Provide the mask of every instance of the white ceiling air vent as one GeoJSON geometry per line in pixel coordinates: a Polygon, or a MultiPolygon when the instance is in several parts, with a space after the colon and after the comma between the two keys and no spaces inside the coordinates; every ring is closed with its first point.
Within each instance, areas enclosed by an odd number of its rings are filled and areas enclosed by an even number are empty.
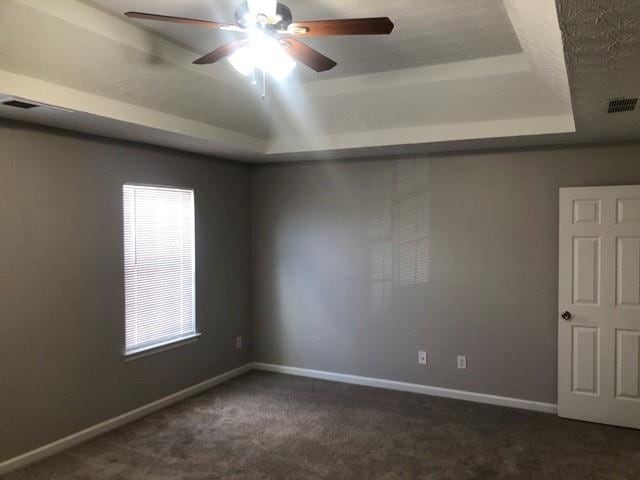
{"type": "Polygon", "coordinates": [[[638,100],[638,98],[618,98],[609,100],[608,113],[616,113],[623,112],[634,111],[638,100]]]}

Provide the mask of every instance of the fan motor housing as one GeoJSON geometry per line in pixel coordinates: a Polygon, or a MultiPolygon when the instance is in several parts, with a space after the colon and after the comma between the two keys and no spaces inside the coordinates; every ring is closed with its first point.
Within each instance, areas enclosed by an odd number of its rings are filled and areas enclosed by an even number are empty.
{"type": "MultiPolygon", "coordinates": [[[[269,24],[270,28],[277,30],[286,30],[293,20],[292,13],[289,7],[281,3],[277,3],[276,19],[277,21],[269,24]]],[[[235,15],[235,20],[238,25],[243,28],[247,28],[246,16],[249,12],[248,2],[244,1],[236,10],[235,15]]]]}

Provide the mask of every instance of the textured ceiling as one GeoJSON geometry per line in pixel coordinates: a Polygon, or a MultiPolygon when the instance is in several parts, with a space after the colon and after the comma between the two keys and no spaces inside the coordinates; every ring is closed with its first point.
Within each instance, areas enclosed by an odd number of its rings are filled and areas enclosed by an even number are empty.
{"type": "MultiPolygon", "coordinates": [[[[420,0],[396,0],[390,2],[359,0],[285,0],[297,19],[320,19],[389,16],[397,26],[391,36],[371,37],[310,38],[306,42],[337,61],[338,67],[319,75],[303,66],[296,72],[303,80],[323,79],[439,64],[518,53],[521,49],[501,0],[420,0]]],[[[207,0],[193,0],[177,2],[168,0],[86,0],[85,3],[95,5],[116,15],[132,10],[180,16],[189,16],[233,23],[233,13],[240,0],[225,0],[214,2],[207,0]]],[[[180,43],[199,53],[209,52],[226,41],[236,38],[238,34],[157,22],[139,21],[135,23],[180,43]]],[[[224,61],[223,64],[204,68],[229,69],[224,61]]]]}
{"type": "Polygon", "coordinates": [[[587,141],[616,140],[640,140],[640,111],[614,114],[607,114],[608,99],[629,96],[640,97],[640,0],[599,0],[595,1],[573,0],[558,0],[558,11],[565,44],[565,52],[577,129],[577,138],[587,141]]]}

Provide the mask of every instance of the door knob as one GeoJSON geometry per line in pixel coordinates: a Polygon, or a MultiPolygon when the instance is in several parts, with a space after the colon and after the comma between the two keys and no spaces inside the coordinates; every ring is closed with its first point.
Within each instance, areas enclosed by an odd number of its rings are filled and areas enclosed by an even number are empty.
{"type": "Polygon", "coordinates": [[[571,312],[564,310],[561,314],[561,318],[568,321],[572,319],[572,315],[571,312]]]}

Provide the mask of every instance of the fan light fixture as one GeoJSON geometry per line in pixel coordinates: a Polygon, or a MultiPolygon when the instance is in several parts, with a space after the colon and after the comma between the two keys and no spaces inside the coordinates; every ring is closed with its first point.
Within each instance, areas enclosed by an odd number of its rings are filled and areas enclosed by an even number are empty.
{"type": "Polygon", "coordinates": [[[288,76],[296,66],[296,62],[285,52],[283,47],[278,40],[264,33],[257,28],[252,28],[249,32],[249,43],[235,51],[229,58],[229,62],[237,71],[246,76],[252,73],[257,69],[261,70],[277,80],[282,80],[288,76]]]}
{"type": "Polygon", "coordinates": [[[235,51],[229,58],[229,62],[237,71],[246,76],[253,73],[258,69],[278,80],[282,80],[290,74],[297,64],[290,56],[286,54],[280,42],[272,36],[265,33],[261,27],[278,22],[277,13],[277,0],[247,0],[248,10],[245,16],[249,38],[248,45],[242,47],[235,51]]]}
{"type": "Polygon", "coordinates": [[[293,22],[293,14],[288,6],[275,0],[243,0],[234,12],[235,24],[229,24],[208,20],[132,11],[124,13],[127,17],[143,20],[150,20],[202,27],[246,34],[249,38],[241,38],[227,43],[192,62],[198,65],[210,65],[227,58],[237,71],[244,75],[253,75],[252,83],[257,85],[255,71],[260,70],[262,80],[262,97],[266,97],[266,75],[281,80],[291,73],[299,61],[316,72],[325,72],[335,67],[337,63],[300,40],[301,37],[325,37],[349,35],[388,35],[394,30],[394,23],[387,17],[357,18],[346,19],[299,21],[293,22]]]}

